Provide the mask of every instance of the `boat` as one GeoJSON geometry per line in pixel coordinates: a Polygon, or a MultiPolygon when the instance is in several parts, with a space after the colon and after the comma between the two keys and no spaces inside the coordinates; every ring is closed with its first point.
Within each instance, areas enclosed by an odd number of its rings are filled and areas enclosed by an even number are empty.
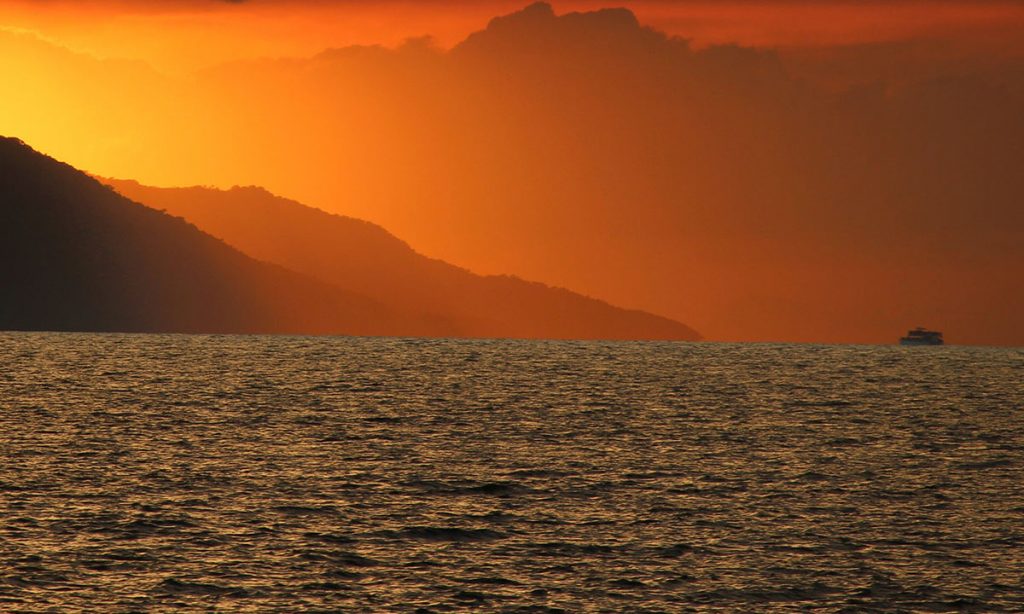
{"type": "Polygon", "coordinates": [[[944,345],[943,335],[941,332],[928,330],[922,327],[918,327],[909,331],[906,336],[900,338],[899,345],[910,346],[918,346],[925,345],[929,346],[944,345]]]}

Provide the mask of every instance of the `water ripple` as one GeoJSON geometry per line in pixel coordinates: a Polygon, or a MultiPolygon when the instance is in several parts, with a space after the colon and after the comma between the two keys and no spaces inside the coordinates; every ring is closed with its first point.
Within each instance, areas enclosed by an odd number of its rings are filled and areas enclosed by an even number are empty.
{"type": "Polygon", "coordinates": [[[0,334],[0,450],[0,611],[331,611],[672,612],[712,608],[745,611],[1024,611],[1024,351],[998,349],[639,343],[607,343],[144,335],[0,334]]]}

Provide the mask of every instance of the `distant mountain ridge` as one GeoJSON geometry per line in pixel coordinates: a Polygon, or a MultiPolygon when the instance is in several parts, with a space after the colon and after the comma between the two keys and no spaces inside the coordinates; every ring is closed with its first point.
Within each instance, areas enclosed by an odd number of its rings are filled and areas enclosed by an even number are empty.
{"type": "Polygon", "coordinates": [[[425,314],[425,321],[435,323],[423,333],[432,336],[612,339],[650,339],[693,340],[701,338],[693,329],[669,319],[639,311],[624,309],[566,290],[507,276],[481,276],[442,261],[423,256],[384,229],[369,222],[324,212],[255,187],[236,187],[227,191],[201,187],[175,188],[153,188],[132,181],[104,179],[112,187],[132,199],[182,217],[252,257],[277,264],[364,295],[387,305],[400,306],[425,314]]]}
{"type": "Polygon", "coordinates": [[[507,277],[485,277],[421,255],[377,225],[316,210],[251,187],[232,190],[146,188],[131,182],[116,182],[121,190],[151,206],[140,204],[82,172],[38,152],[16,138],[0,137],[0,308],[0,330],[211,333],[233,333],[641,339],[696,339],[697,333],[677,322],[642,312],[626,310],[564,290],[507,277]],[[163,205],[170,213],[153,209],[163,205]]]}

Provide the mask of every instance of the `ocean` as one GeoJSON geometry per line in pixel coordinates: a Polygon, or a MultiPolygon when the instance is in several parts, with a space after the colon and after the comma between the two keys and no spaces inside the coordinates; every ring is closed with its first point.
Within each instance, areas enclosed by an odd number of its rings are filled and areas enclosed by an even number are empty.
{"type": "Polygon", "coordinates": [[[2,333],[0,351],[0,611],[502,612],[869,611],[1024,611],[1024,349],[689,343],[632,343],[300,337],[2,333]]]}

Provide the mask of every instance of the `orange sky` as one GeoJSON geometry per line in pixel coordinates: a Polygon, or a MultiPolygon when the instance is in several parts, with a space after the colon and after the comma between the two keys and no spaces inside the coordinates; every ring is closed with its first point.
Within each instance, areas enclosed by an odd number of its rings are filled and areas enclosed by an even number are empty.
{"type": "Polygon", "coordinates": [[[1022,290],[1012,281],[1022,262],[1021,179],[1012,162],[1020,159],[1024,4],[1003,2],[553,2],[555,16],[542,11],[486,28],[491,17],[521,10],[522,2],[289,2],[279,1],[81,2],[0,0],[0,131],[88,171],[158,185],[259,185],[317,207],[377,222],[423,252],[484,273],[513,273],[680,319],[712,339],[887,342],[913,325],[945,327],[952,342],[1000,343],[1009,333],[1024,342],[1022,290]],[[578,19],[555,17],[568,11],[626,4],[636,13],[610,12],[578,19]],[[409,37],[430,33],[436,42],[398,46],[409,37]],[[694,38],[691,46],[663,37],[658,31],[694,38]],[[378,42],[387,49],[348,48],[378,42]],[[734,41],[754,48],[716,47],[734,41]]]}
{"type": "MultiPolygon", "coordinates": [[[[381,1],[253,0],[238,2],[211,0],[0,0],[0,25],[37,32],[72,49],[103,57],[144,59],[164,70],[192,69],[238,58],[311,55],[325,48],[361,44],[397,45],[407,38],[429,35],[447,48],[497,15],[520,9],[526,2],[513,0],[385,0],[381,1]]],[[[1018,2],[917,1],[873,2],[831,1],[585,0],[553,0],[557,12],[626,6],[644,23],[669,33],[690,38],[698,45],[733,42],[754,45],[829,45],[940,37],[977,45],[1019,49],[1024,18],[1024,5],[1018,2]]]]}

